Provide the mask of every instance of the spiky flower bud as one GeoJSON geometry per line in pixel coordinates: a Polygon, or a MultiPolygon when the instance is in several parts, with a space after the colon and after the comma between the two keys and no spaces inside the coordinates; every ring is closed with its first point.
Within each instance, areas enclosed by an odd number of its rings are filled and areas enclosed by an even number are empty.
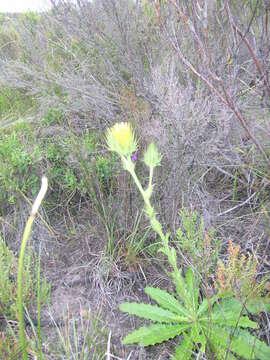
{"type": "Polygon", "coordinates": [[[160,165],[161,159],[161,155],[160,155],[156,146],[154,143],[151,143],[148,147],[148,148],[144,155],[144,161],[147,166],[153,168],[160,165]]]}

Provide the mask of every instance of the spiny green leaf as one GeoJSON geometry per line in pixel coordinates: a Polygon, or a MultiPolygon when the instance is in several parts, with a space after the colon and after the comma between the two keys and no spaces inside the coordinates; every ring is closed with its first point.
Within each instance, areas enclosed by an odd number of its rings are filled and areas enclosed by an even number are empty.
{"type": "Polygon", "coordinates": [[[231,355],[231,346],[230,331],[227,331],[223,328],[219,327],[215,327],[213,326],[211,330],[212,330],[210,336],[209,335],[209,340],[216,354],[218,359],[225,359],[226,354],[228,357],[228,354],[230,359],[231,355]]]}
{"type": "Polygon", "coordinates": [[[156,147],[155,143],[151,143],[148,147],[148,148],[144,155],[144,160],[145,164],[149,167],[153,167],[153,168],[160,165],[161,160],[161,156],[158,151],[157,146],[156,147]]]}
{"type": "Polygon", "coordinates": [[[195,310],[199,309],[198,308],[199,288],[199,283],[196,283],[196,280],[193,269],[190,267],[189,269],[188,267],[186,274],[186,278],[187,290],[189,294],[194,311],[195,310]]]}
{"type": "Polygon", "coordinates": [[[196,323],[193,323],[193,324],[190,331],[190,336],[193,342],[197,344],[201,344],[201,352],[205,352],[206,340],[204,333],[204,332],[200,324],[196,323]]]}
{"type": "Polygon", "coordinates": [[[184,338],[181,342],[179,346],[176,347],[174,357],[173,355],[172,360],[190,360],[192,355],[193,343],[189,335],[185,334],[184,333],[184,338]]]}
{"type": "Polygon", "coordinates": [[[212,314],[211,318],[210,318],[213,323],[224,326],[237,327],[251,328],[256,329],[258,328],[258,324],[256,322],[252,321],[246,316],[240,316],[241,313],[231,312],[233,311],[228,311],[224,312],[220,311],[221,312],[216,312],[212,314]]]}
{"type": "Polygon", "coordinates": [[[224,299],[231,299],[232,297],[232,293],[230,292],[222,292],[224,293],[219,293],[215,295],[210,298],[205,297],[199,307],[197,314],[198,316],[203,315],[203,313],[210,310],[212,311],[212,306],[216,303],[217,303],[217,307],[219,306],[219,302],[218,304],[217,301],[223,299],[223,300],[221,301],[225,301],[224,299]]]}
{"type": "Polygon", "coordinates": [[[236,326],[244,328],[247,328],[258,329],[259,327],[257,323],[258,322],[255,322],[249,319],[248,316],[242,316],[237,323],[237,326],[235,323],[235,325],[233,324],[232,326],[236,326]]]}
{"type": "MultiPolygon", "coordinates": [[[[186,279],[182,276],[181,271],[180,269],[176,269],[171,273],[170,274],[172,278],[178,295],[183,302],[186,308],[190,310],[192,310],[192,305],[191,301],[190,296],[187,290],[187,286],[185,280],[186,279]]],[[[174,251],[175,253],[175,249],[173,249],[174,251]]]]}
{"type": "Polygon", "coordinates": [[[238,330],[232,340],[231,347],[232,351],[239,355],[244,357],[247,359],[255,359],[266,360],[270,359],[270,347],[251,334],[246,330],[238,330]]]}
{"type": "Polygon", "coordinates": [[[205,315],[204,314],[204,313],[209,311],[214,304],[219,298],[219,296],[217,295],[210,298],[211,299],[206,298],[205,297],[199,307],[197,314],[199,316],[205,315]]]}
{"type": "Polygon", "coordinates": [[[252,299],[247,301],[246,306],[247,310],[251,313],[253,314],[257,314],[264,311],[269,313],[270,309],[270,300],[268,299],[262,298],[258,298],[256,299],[252,299]]]}
{"type": "Polygon", "coordinates": [[[245,307],[239,300],[234,297],[233,298],[225,299],[215,304],[214,308],[213,309],[213,314],[218,313],[218,314],[235,313],[235,316],[239,316],[241,314],[245,313],[245,307]]]}
{"type": "Polygon", "coordinates": [[[247,313],[247,311],[253,314],[255,314],[259,313],[263,311],[269,311],[270,309],[270,303],[269,299],[260,298],[248,300],[248,301],[243,303],[235,297],[230,297],[232,298],[225,299],[221,302],[215,306],[214,311],[220,309],[225,312],[228,310],[230,311],[234,311],[236,313],[247,313]]]}
{"type": "Polygon", "coordinates": [[[263,342],[254,336],[250,334],[247,330],[235,329],[237,330],[232,329],[229,331],[219,327],[220,328],[213,328],[210,340],[217,344],[225,349],[229,349],[234,353],[246,359],[253,359],[268,360],[270,357],[270,348],[263,342]]]}
{"type": "Polygon", "coordinates": [[[179,303],[176,298],[167,292],[158,288],[148,287],[146,287],[144,291],[148,295],[162,307],[175,313],[182,316],[187,316],[189,315],[187,310],[179,303]]]}
{"type": "Polygon", "coordinates": [[[227,358],[229,360],[236,360],[235,356],[231,353],[229,348],[228,347],[228,337],[223,338],[225,337],[220,336],[219,331],[219,329],[214,329],[219,332],[216,333],[214,330],[212,333],[210,338],[209,336],[209,340],[211,344],[212,349],[214,352],[217,359],[218,360],[223,360],[227,358]]]}
{"type": "Polygon", "coordinates": [[[190,326],[186,324],[184,325],[171,325],[157,324],[153,324],[147,327],[142,327],[134,331],[126,336],[123,340],[123,344],[134,344],[136,343],[142,346],[146,346],[161,343],[167,340],[171,339],[180,334],[184,331],[190,326]]]}
{"type": "Polygon", "coordinates": [[[136,316],[154,321],[158,322],[171,323],[175,323],[181,321],[185,321],[186,319],[175,314],[167,310],[165,310],[157,306],[148,304],[132,303],[124,303],[120,305],[120,310],[136,316]]]}

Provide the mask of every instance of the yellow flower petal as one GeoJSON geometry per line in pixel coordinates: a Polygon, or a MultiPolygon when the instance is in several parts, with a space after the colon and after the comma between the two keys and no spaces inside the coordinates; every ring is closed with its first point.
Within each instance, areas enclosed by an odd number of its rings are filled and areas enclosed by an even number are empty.
{"type": "Polygon", "coordinates": [[[120,122],[122,123],[116,123],[114,126],[107,130],[107,144],[111,151],[115,151],[121,155],[127,156],[132,154],[136,149],[137,144],[131,127],[130,123],[124,122],[120,122]]]}

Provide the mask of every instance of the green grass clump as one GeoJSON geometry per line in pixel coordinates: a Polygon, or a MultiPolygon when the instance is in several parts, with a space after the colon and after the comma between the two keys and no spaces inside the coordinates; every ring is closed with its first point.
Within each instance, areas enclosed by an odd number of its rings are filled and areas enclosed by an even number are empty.
{"type": "Polygon", "coordinates": [[[56,108],[49,108],[47,112],[41,120],[42,125],[49,126],[51,126],[57,124],[61,124],[63,121],[64,117],[63,113],[60,109],[56,108]]]}
{"type": "MultiPolygon", "coordinates": [[[[14,253],[10,250],[1,237],[0,238],[0,309],[0,313],[10,320],[16,320],[17,316],[16,308],[17,294],[17,286],[16,281],[18,265],[18,260],[14,253]]],[[[33,257],[32,251],[28,250],[24,260],[23,273],[24,273],[23,280],[23,286],[24,290],[23,295],[23,301],[26,306],[34,305],[36,294],[36,288],[37,280],[36,275],[36,270],[32,271],[31,264],[33,257]]],[[[41,284],[41,303],[48,303],[50,296],[50,286],[46,280],[47,279],[42,279],[41,284]]]]}
{"type": "Polygon", "coordinates": [[[113,181],[115,178],[115,172],[117,168],[116,167],[118,164],[114,155],[112,154],[108,154],[110,155],[100,155],[96,157],[95,164],[95,170],[100,187],[104,193],[109,194],[113,189],[113,181]]]}
{"type": "Polygon", "coordinates": [[[1,333],[0,340],[0,355],[2,360],[11,360],[9,359],[16,360],[21,360],[21,347],[15,332],[11,325],[8,325],[5,331],[1,333]]]}
{"type": "Polygon", "coordinates": [[[51,353],[59,359],[86,360],[87,359],[100,359],[104,358],[108,337],[107,327],[102,324],[101,317],[102,305],[95,316],[90,309],[88,311],[82,308],[79,319],[74,318],[71,313],[67,313],[65,317],[63,326],[61,328],[55,324],[57,332],[57,340],[50,349],[51,353]]]}

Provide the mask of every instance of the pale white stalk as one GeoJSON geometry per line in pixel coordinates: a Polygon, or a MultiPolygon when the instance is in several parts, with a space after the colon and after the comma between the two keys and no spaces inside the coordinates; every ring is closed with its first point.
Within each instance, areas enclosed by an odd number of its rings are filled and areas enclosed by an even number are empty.
{"type": "Polygon", "coordinates": [[[37,213],[43,199],[44,198],[48,188],[48,180],[46,176],[43,176],[42,178],[42,182],[40,190],[37,197],[36,198],[34,203],[32,207],[31,216],[35,216],[37,213]]]}

